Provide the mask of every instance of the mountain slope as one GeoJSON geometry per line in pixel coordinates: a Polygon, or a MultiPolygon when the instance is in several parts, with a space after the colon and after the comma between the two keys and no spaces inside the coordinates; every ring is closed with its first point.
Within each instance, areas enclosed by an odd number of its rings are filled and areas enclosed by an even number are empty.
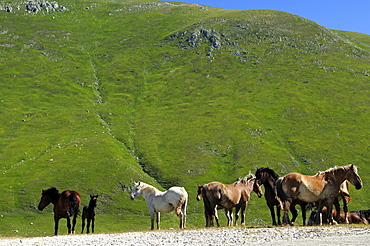
{"type": "MultiPolygon", "coordinates": [[[[369,145],[369,36],[365,35],[329,30],[301,17],[278,11],[234,11],[173,2],[149,1],[66,1],[59,1],[58,11],[26,12],[24,3],[0,2],[0,7],[12,6],[13,12],[0,11],[0,34],[1,104],[0,151],[1,164],[0,188],[6,199],[0,200],[0,210],[5,214],[3,226],[17,230],[23,235],[51,235],[52,219],[50,214],[36,212],[41,190],[55,185],[59,190],[74,189],[81,193],[84,205],[88,203],[89,193],[100,194],[98,212],[102,221],[100,231],[140,230],[148,228],[149,220],[144,200],[132,201],[128,199],[132,181],[142,180],[158,187],[168,188],[173,185],[185,186],[189,193],[189,227],[204,226],[202,202],[195,202],[196,185],[216,180],[229,184],[262,166],[268,166],[281,175],[294,171],[312,175],[335,165],[356,164],[366,185],[369,169],[366,165],[369,145]],[[31,219],[37,227],[24,226],[31,219]]],[[[252,225],[270,224],[270,217],[263,200],[253,195],[246,220],[252,225]]],[[[368,189],[365,185],[362,191],[353,191],[353,201],[349,209],[366,209],[370,201],[364,195],[368,189]]],[[[164,227],[177,227],[177,219],[172,215],[163,215],[164,227]]],[[[3,235],[13,235],[13,230],[4,230],[3,235]]]]}

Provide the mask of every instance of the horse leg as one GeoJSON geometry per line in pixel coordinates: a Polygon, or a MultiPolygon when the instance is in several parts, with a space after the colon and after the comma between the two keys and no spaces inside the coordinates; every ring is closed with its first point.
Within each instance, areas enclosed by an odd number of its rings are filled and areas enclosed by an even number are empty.
{"type": "Polygon", "coordinates": [[[322,225],[322,209],[324,205],[323,201],[319,201],[321,202],[318,202],[316,217],[316,224],[318,225],[322,225]]]}
{"type": "Polygon", "coordinates": [[[298,216],[298,212],[296,208],[295,209],[295,204],[291,204],[290,206],[290,210],[292,214],[291,224],[294,224],[295,221],[298,216]]]}
{"type": "Polygon", "coordinates": [[[160,230],[160,212],[157,212],[156,215],[157,215],[156,218],[157,229],[160,230]]]}
{"type": "Polygon", "coordinates": [[[334,205],[337,213],[335,217],[335,220],[338,222],[336,223],[340,223],[340,208],[339,199],[336,197],[334,200],[334,205]]]}
{"type": "Polygon", "coordinates": [[[68,234],[71,234],[71,220],[69,215],[66,216],[67,222],[68,234]]]}
{"type": "Polygon", "coordinates": [[[279,205],[277,206],[276,207],[276,211],[277,221],[278,225],[281,225],[281,209],[279,205]]]}
{"type": "Polygon", "coordinates": [[[277,225],[275,216],[274,207],[275,206],[269,206],[270,213],[272,218],[272,225],[275,226],[277,225]]]}
{"type": "Polygon", "coordinates": [[[306,208],[307,204],[306,202],[302,202],[301,200],[300,205],[302,214],[303,226],[307,225],[306,224],[306,208]]]}
{"type": "Polygon", "coordinates": [[[187,206],[187,200],[182,206],[181,211],[182,209],[183,221],[183,229],[187,228],[186,227],[186,223],[187,211],[186,212],[187,206]]]}
{"type": "Polygon", "coordinates": [[[348,204],[346,198],[347,197],[343,197],[343,207],[345,215],[344,220],[345,218],[345,223],[348,224],[349,224],[348,215],[348,204]]]}
{"type": "Polygon", "coordinates": [[[154,211],[150,213],[151,215],[151,230],[154,230],[154,220],[155,212],[154,211]]]}
{"type": "Polygon", "coordinates": [[[58,231],[58,227],[59,221],[60,218],[59,218],[55,216],[54,218],[55,224],[55,230],[54,235],[57,235],[58,231]]]}
{"type": "Polygon", "coordinates": [[[95,219],[93,216],[91,223],[91,230],[93,234],[94,232],[94,225],[95,219]]]}
{"type": "Polygon", "coordinates": [[[326,200],[328,201],[326,203],[328,215],[328,221],[330,225],[333,225],[334,221],[333,220],[333,215],[332,211],[333,205],[333,201],[326,200]]]}
{"type": "Polygon", "coordinates": [[[81,233],[82,235],[84,230],[85,224],[85,219],[86,218],[82,217],[82,228],[81,233]]]}
{"type": "Polygon", "coordinates": [[[87,234],[91,233],[90,232],[90,226],[91,220],[89,217],[87,220],[87,234]]]}
{"type": "Polygon", "coordinates": [[[217,226],[220,227],[218,216],[218,212],[216,207],[215,210],[216,208],[215,213],[215,218],[217,226]]]}
{"type": "MultiPolygon", "coordinates": [[[[238,225],[237,224],[237,222],[239,218],[240,207],[236,207],[235,210],[235,217],[234,226],[238,225]]],[[[232,210],[231,209],[230,214],[232,214],[232,210]]]]}
{"type": "Polygon", "coordinates": [[[204,212],[206,220],[206,227],[210,227],[210,215],[206,208],[205,207],[204,212]]]}
{"type": "Polygon", "coordinates": [[[75,215],[74,213],[72,224],[72,228],[71,233],[74,234],[75,234],[75,227],[77,220],[77,214],[78,216],[77,212],[75,215]]]}
{"type": "Polygon", "coordinates": [[[178,214],[179,220],[180,218],[180,223],[179,227],[180,229],[184,229],[185,217],[183,211],[182,211],[178,214]]]}
{"type": "Polygon", "coordinates": [[[284,213],[283,218],[283,223],[285,223],[287,225],[292,225],[291,220],[290,222],[288,213],[290,208],[291,202],[292,201],[287,200],[283,202],[282,201],[281,208],[282,209],[284,213]]]}
{"type": "Polygon", "coordinates": [[[246,205],[242,207],[240,213],[241,221],[241,225],[244,226],[245,224],[245,219],[246,205]]]}
{"type": "Polygon", "coordinates": [[[227,224],[229,227],[230,219],[229,210],[225,208],[224,211],[225,211],[225,215],[227,219],[228,223],[227,224]]]}

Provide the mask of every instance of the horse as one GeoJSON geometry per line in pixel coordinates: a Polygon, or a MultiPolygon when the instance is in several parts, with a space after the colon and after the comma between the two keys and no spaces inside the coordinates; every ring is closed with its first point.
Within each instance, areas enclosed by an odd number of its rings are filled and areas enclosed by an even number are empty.
{"type": "Polygon", "coordinates": [[[90,195],[90,198],[89,205],[87,205],[83,207],[82,218],[82,229],[81,234],[83,233],[85,225],[85,220],[87,220],[87,223],[86,232],[89,233],[90,225],[91,222],[91,227],[92,233],[94,233],[95,221],[96,212],[95,209],[97,203],[98,195],[92,196],[94,195],[90,195]]]}
{"type": "MultiPolygon", "coordinates": [[[[272,219],[272,226],[276,226],[281,224],[280,215],[281,210],[280,207],[280,202],[277,198],[276,189],[276,182],[279,177],[272,169],[268,168],[260,167],[262,168],[258,168],[255,174],[256,179],[255,181],[258,186],[264,185],[265,189],[264,195],[266,200],[266,203],[269,208],[272,219]],[[277,223],[276,220],[274,208],[276,205],[276,209],[277,223]]],[[[306,219],[306,207],[307,203],[298,200],[294,200],[294,201],[290,206],[290,210],[293,216],[291,221],[293,224],[299,214],[295,207],[298,203],[300,205],[302,212],[303,225],[305,225],[306,219]]]]}
{"type": "Polygon", "coordinates": [[[340,185],[347,179],[357,189],[362,189],[362,181],[360,177],[357,173],[357,167],[351,163],[350,165],[331,168],[323,172],[320,172],[314,176],[305,175],[298,173],[290,173],[277,180],[277,194],[281,201],[281,207],[284,212],[284,216],[283,221],[288,225],[292,225],[291,221],[289,220],[288,213],[291,203],[296,199],[306,202],[312,202],[323,201],[319,205],[318,211],[320,214],[324,203],[328,210],[328,216],[329,224],[333,223],[332,207],[335,199],[338,195],[340,189],[340,185]]]}
{"type": "Polygon", "coordinates": [[[252,175],[248,175],[248,176],[244,178],[239,180],[232,184],[225,184],[218,182],[212,182],[204,185],[202,192],[205,210],[206,223],[206,227],[210,227],[213,226],[213,220],[215,216],[217,210],[217,206],[224,207],[226,215],[228,219],[228,226],[232,226],[232,210],[235,206],[236,210],[235,222],[234,225],[238,224],[237,223],[239,210],[241,210],[241,225],[245,225],[245,211],[249,200],[251,192],[254,191],[260,198],[262,194],[261,188],[255,185],[255,179],[252,175]]]}
{"type": "MultiPolygon", "coordinates": [[[[201,185],[198,185],[197,196],[196,198],[198,202],[199,201],[201,200],[203,196],[202,194],[203,188],[205,186],[201,185]]],[[[219,223],[217,210],[225,209],[224,208],[221,206],[216,206],[215,217],[216,223],[219,228],[220,226],[220,224],[219,223]]],[[[225,214],[227,218],[226,210],[225,210],[225,214]]],[[[206,214],[206,211],[205,212],[206,214]]]]}
{"type": "Polygon", "coordinates": [[[186,213],[188,198],[188,194],[184,187],[178,187],[174,186],[163,192],[152,186],[143,182],[134,182],[134,186],[131,193],[130,198],[132,200],[141,195],[145,198],[150,213],[151,219],[151,230],[154,230],[154,216],[156,213],[156,219],[157,229],[160,229],[160,213],[167,213],[175,211],[177,215],[180,219],[180,229],[186,228],[186,213]]]}
{"type": "MultiPolygon", "coordinates": [[[[344,212],[339,212],[336,210],[332,210],[333,217],[338,217],[337,221],[338,223],[359,224],[369,224],[368,220],[365,217],[361,211],[362,210],[348,212],[347,214],[344,212]]],[[[311,216],[310,214],[308,225],[312,226],[316,224],[316,216],[318,216],[318,212],[315,210],[316,211],[312,211],[311,216]]],[[[326,208],[323,208],[321,212],[321,216],[323,217],[320,219],[326,223],[328,217],[328,213],[326,208]]]]}
{"type": "MultiPolygon", "coordinates": [[[[337,212],[335,213],[334,217],[336,222],[339,223],[344,223],[348,224],[351,222],[347,219],[348,209],[348,204],[351,200],[349,193],[349,183],[346,179],[340,186],[339,194],[335,197],[333,205],[334,205],[337,212]],[[341,218],[340,205],[340,201],[342,200],[343,202],[344,215],[344,219],[341,218]]],[[[316,208],[322,207],[326,205],[323,200],[322,201],[316,202],[316,208]]],[[[322,220],[321,219],[320,224],[322,224],[322,220]]],[[[315,214],[316,216],[317,212],[317,210],[315,214]]],[[[319,221],[319,218],[316,220],[319,221]]],[[[311,215],[312,217],[312,212],[311,215]]]]}
{"type": "Polygon", "coordinates": [[[370,210],[355,210],[357,211],[352,211],[349,213],[353,213],[359,216],[365,225],[366,224],[370,224],[370,210]]]}
{"type": "Polygon", "coordinates": [[[42,196],[39,203],[38,208],[41,211],[47,206],[51,203],[54,205],[54,211],[55,231],[54,235],[57,235],[58,231],[58,223],[61,218],[66,218],[67,222],[68,234],[74,234],[75,232],[76,219],[79,213],[80,201],[81,201],[80,196],[76,191],[66,190],[61,193],[54,187],[52,187],[46,190],[42,190],[42,196]],[[72,224],[72,228],[71,225],[71,217],[73,217],[72,224]]]}

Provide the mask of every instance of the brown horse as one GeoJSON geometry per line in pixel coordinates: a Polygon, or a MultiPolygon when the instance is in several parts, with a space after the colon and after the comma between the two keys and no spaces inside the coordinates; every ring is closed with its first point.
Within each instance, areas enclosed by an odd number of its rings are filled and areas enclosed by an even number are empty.
{"type": "MultiPolygon", "coordinates": [[[[203,189],[204,186],[202,185],[198,185],[197,195],[196,199],[198,200],[196,201],[200,201],[203,197],[202,193],[203,189]]],[[[225,209],[223,208],[224,207],[218,206],[216,204],[215,218],[217,226],[219,227],[220,225],[219,223],[217,210],[225,209]]],[[[225,210],[225,214],[227,218],[226,210],[225,210]]],[[[206,214],[206,211],[205,212],[206,214]]]]}
{"type": "Polygon", "coordinates": [[[284,213],[284,217],[283,219],[284,223],[291,225],[288,215],[290,204],[296,199],[306,202],[311,202],[324,201],[319,205],[318,212],[321,213],[323,205],[327,205],[329,225],[333,223],[332,209],[335,198],[338,196],[341,184],[346,180],[355,186],[356,190],[362,188],[362,181],[357,172],[357,167],[353,165],[346,165],[348,166],[335,167],[323,172],[320,172],[314,176],[310,176],[297,173],[290,173],[281,178],[278,179],[277,184],[277,194],[281,201],[281,206],[284,213]]]}
{"type": "Polygon", "coordinates": [[[38,206],[38,209],[41,211],[47,206],[51,203],[54,205],[54,211],[55,231],[54,235],[57,235],[58,229],[58,223],[61,218],[66,218],[67,222],[68,234],[74,234],[77,215],[79,214],[80,200],[80,195],[75,191],[66,190],[61,193],[55,188],[53,187],[42,191],[42,196],[38,206]],[[73,224],[71,229],[71,223],[70,218],[73,217],[73,224]]]}
{"type": "Polygon", "coordinates": [[[87,220],[87,223],[86,232],[89,233],[90,226],[90,222],[91,224],[92,233],[94,233],[95,221],[96,212],[95,209],[97,203],[98,195],[92,196],[91,194],[90,197],[89,205],[87,205],[83,207],[82,218],[82,229],[81,234],[83,233],[85,225],[85,220],[87,220]]]}
{"type": "MultiPolygon", "coordinates": [[[[348,209],[348,204],[351,200],[349,193],[349,183],[346,179],[340,186],[340,189],[338,194],[337,197],[335,197],[333,205],[334,205],[336,210],[335,215],[333,214],[336,222],[339,223],[345,223],[347,224],[352,223],[347,219],[348,209]],[[342,215],[340,205],[340,201],[342,200],[343,201],[344,219],[341,218],[342,215]]],[[[322,201],[316,202],[316,208],[318,208],[321,206],[326,206],[326,205],[323,200],[322,201]]],[[[316,212],[317,214],[317,210],[312,212],[316,212]]],[[[314,213],[311,213],[311,217],[312,215],[314,213]]],[[[322,224],[322,221],[319,223],[322,224]]],[[[317,221],[319,220],[318,218],[317,221]]]]}
{"type": "MultiPolygon", "coordinates": [[[[347,213],[343,212],[339,212],[339,214],[336,210],[332,210],[333,217],[338,217],[337,222],[339,223],[360,224],[369,224],[369,223],[365,216],[362,215],[361,210],[357,211],[352,211],[347,213]]],[[[316,210],[311,212],[311,216],[310,214],[308,225],[316,225],[316,216],[318,216],[318,214],[316,210]]],[[[321,221],[325,222],[326,223],[328,216],[327,209],[323,208],[321,212],[321,217],[322,215],[321,221]]]]}
{"type": "Polygon", "coordinates": [[[217,209],[216,207],[219,206],[224,207],[226,215],[228,219],[228,226],[232,226],[232,210],[234,207],[236,208],[235,225],[237,224],[239,210],[241,210],[241,225],[245,225],[245,211],[249,200],[251,192],[254,191],[260,197],[262,196],[262,192],[259,186],[255,186],[255,178],[251,175],[250,175],[232,184],[223,184],[219,182],[212,182],[207,184],[203,186],[202,194],[204,203],[205,210],[206,224],[207,227],[213,226],[213,220],[215,216],[217,209]]]}
{"type": "MultiPolygon", "coordinates": [[[[258,168],[255,174],[256,178],[255,183],[259,186],[264,185],[265,189],[264,195],[266,200],[266,203],[269,208],[272,219],[272,224],[275,226],[281,224],[280,217],[280,212],[281,212],[279,199],[277,199],[276,188],[276,182],[279,177],[272,169],[261,167],[263,168],[258,168]],[[276,205],[276,209],[277,223],[276,220],[274,208],[276,205]]],[[[294,207],[298,204],[300,205],[302,213],[303,225],[305,225],[306,219],[306,207],[307,203],[298,200],[294,200],[290,206],[290,210],[293,216],[291,222],[293,223],[296,219],[298,215],[298,210],[294,207]]]]}

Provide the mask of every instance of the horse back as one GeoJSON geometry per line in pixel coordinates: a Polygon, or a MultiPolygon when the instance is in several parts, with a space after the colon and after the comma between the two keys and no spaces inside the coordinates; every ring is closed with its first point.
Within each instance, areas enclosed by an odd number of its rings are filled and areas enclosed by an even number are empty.
{"type": "Polygon", "coordinates": [[[283,191],[287,198],[295,199],[299,199],[307,202],[311,202],[321,200],[321,196],[326,196],[333,193],[335,187],[327,186],[328,180],[322,175],[310,176],[298,173],[289,173],[283,177],[279,183],[279,187],[277,187],[277,191],[280,192],[279,198],[283,191]]]}

